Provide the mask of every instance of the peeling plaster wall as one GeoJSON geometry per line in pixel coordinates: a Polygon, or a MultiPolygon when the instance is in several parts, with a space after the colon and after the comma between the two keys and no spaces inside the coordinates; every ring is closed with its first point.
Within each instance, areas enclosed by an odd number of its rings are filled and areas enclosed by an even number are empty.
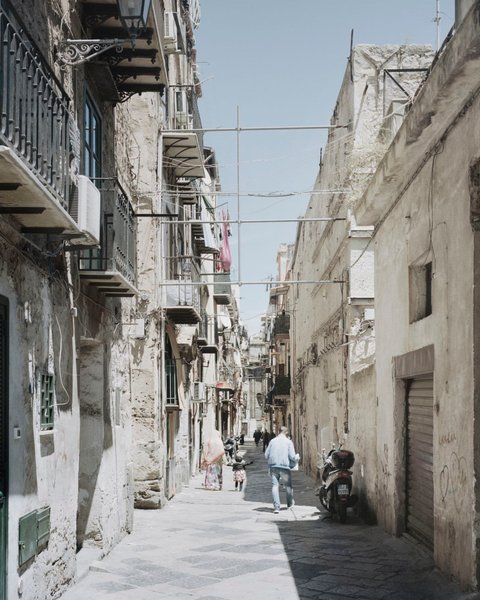
{"type": "MultiPolygon", "coordinates": [[[[138,319],[144,319],[144,335],[132,336],[130,340],[132,401],[132,419],[134,455],[133,459],[135,506],[139,508],[160,508],[165,502],[165,449],[164,426],[162,416],[162,366],[161,355],[163,346],[160,303],[161,291],[159,284],[161,277],[160,227],[156,219],[140,217],[137,221],[137,284],[140,294],[136,299],[129,321],[134,322],[138,319]]],[[[139,97],[134,97],[119,110],[116,122],[118,141],[129,141],[121,155],[125,157],[125,175],[130,169],[135,176],[133,182],[136,192],[137,212],[141,214],[156,212],[161,212],[159,191],[160,185],[160,126],[164,118],[164,101],[156,94],[144,94],[139,97]],[[129,132],[128,136],[120,135],[123,129],[129,132]]]]}
{"type": "MultiPolygon", "coordinates": [[[[58,597],[76,577],[76,549],[83,545],[94,545],[105,554],[132,528],[133,510],[133,493],[131,460],[129,351],[127,342],[128,330],[122,325],[130,320],[130,300],[107,300],[80,282],[76,266],[77,253],[58,253],[58,242],[52,242],[42,235],[28,237],[37,245],[36,249],[16,233],[17,225],[13,219],[2,216],[0,227],[0,293],[10,300],[10,371],[9,375],[10,409],[10,469],[8,551],[8,599],[19,598],[19,585],[24,589],[20,597],[34,600],[58,597]],[[44,506],[50,506],[51,529],[48,546],[26,565],[18,569],[18,522],[20,517],[44,506]],[[40,432],[38,370],[46,370],[55,376],[55,423],[53,432],[40,432]],[[21,438],[13,440],[12,427],[20,428],[21,438]],[[92,348],[102,356],[91,365],[92,348]]],[[[13,5],[46,59],[53,58],[53,45],[73,30],[72,38],[81,36],[77,21],[72,22],[74,3],[64,0],[55,3],[20,0],[13,5]]],[[[87,81],[88,85],[102,115],[103,168],[106,176],[113,175],[119,154],[115,157],[112,143],[115,120],[114,108],[96,96],[94,82],[87,81]]],[[[71,98],[71,110],[79,125],[83,122],[83,101],[88,67],[61,71],[56,64],[51,66],[71,98]]]]}
{"type": "Polygon", "coordinates": [[[435,560],[441,569],[457,578],[465,587],[475,585],[476,563],[474,529],[474,467],[474,424],[478,416],[474,399],[477,393],[474,377],[474,349],[479,342],[474,337],[474,316],[479,308],[472,303],[472,288],[479,283],[474,277],[474,236],[470,222],[469,165],[479,158],[478,144],[480,104],[477,100],[450,134],[436,157],[434,168],[430,158],[379,231],[376,240],[377,365],[378,373],[377,393],[379,398],[378,419],[382,424],[378,434],[378,452],[382,459],[381,469],[389,474],[379,491],[379,501],[384,508],[380,516],[382,524],[393,533],[403,526],[398,520],[398,507],[402,502],[398,485],[404,469],[400,448],[394,441],[403,438],[394,419],[396,403],[401,402],[392,383],[392,358],[433,343],[435,354],[434,391],[434,496],[435,560]],[[408,266],[423,256],[433,261],[432,299],[433,314],[410,325],[409,310],[408,266]]]}
{"type": "Polygon", "coordinates": [[[57,271],[53,278],[48,277],[48,261],[33,253],[29,260],[21,254],[28,251],[16,237],[12,229],[2,222],[0,226],[2,235],[7,235],[11,242],[7,245],[2,238],[0,245],[0,294],[8,298],[10,306],[10,371],[9,376],[10,418],[9,422],[10,458],[8,554],[8,598],[18,598],[17,587],[21,577],[25,598],[42,598],[51,597],[75,576],[75,538],[79,428],[75,365],[72,359],[72,320],[65,288],[66,281],[61,259],[56,259],[57,271]],[[51,531],[49,545],[37,558],[18,571],[18,521],[21,516],[44,506],[51,506],[51,531]],[[55,427],[53,432],[40,432],[39,392],[37,382],[39,370],[56,374],[55,399],[57,406],[54,411],[55,427]],[[19,427],[21,434],[20,439],[13,440],[13,427],[19,427]]]}

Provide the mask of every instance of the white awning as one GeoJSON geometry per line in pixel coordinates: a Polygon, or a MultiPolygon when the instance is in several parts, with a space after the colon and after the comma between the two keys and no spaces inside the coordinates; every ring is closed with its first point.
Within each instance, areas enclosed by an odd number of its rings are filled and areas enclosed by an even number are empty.
{"type": "Polygon", "coordinates": [[[163,142],[165,159],[165,166],[173,169],[174,173],[177,178],[203,178],[206,174],[204,164],[203,152],[200,147],[197,134],[193,132],[169,132],[163,134],[163,142]]]}

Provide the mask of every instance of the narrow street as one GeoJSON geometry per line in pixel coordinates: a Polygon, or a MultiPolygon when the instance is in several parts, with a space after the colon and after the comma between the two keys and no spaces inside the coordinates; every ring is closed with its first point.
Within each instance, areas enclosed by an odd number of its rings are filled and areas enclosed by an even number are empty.
{"type": "Polygon", "coordinates": [[[136,511],[134,529],[104,560],[93,564],[88,574],[62,598],[66,600],[102,599],[129,600],[151,600],[161,598],[165,600],[240,600],[259,598],[263,600],[298,599],[344,600],[349,599],[431,600],[478,599],[480,594],[462,592],[434,569],[432,558],[412,542],[387,536],[380,528],[366,525],[350,514],[346,526],[326,519],[318,510],[313,481],[301,472],[294,472],[294,492],[296,504],[292,510],[283,506],[279,515],[273,514],[266,463],[260,448],[248,441],[245,447],[247,461],[255,461],[247,468],[248,480],[244,493],[235,492],[229,467],[224,467],[224,491],[213,492],[202,489],[202,475],[192,479],[190,486],[176,496],[165,509],[158,511],[136,511]]]}

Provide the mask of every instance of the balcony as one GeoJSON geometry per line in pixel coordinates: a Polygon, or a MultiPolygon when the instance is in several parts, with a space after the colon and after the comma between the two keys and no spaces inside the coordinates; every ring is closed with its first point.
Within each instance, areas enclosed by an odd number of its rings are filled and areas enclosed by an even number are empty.
{"type": "Polygon", "coordinates": [[[214,299],[216,303],[222,305],[226,305],[230,304],[231,292],[230,273],[215,273],[214,276],[214,299]]]}
{"type": "Polygon", "coordinates": [[[290,315],[285,313],[281,314],[276,316],[274,323],[273,330],[273,336],[277,338],[289,338],[290,322],[290,315]]]}
{"type": "Polygon", "coordinates": [[[173,129],[162,134],[164,151],[166,159],[165,164],[170,167],[176,179],[194,179],[203,178],[207,175],[204,164],[203,131],[191,131],[202,128],[195,94],[186,92],[183,88],[179,89],[174,88],[170,104],[169,119],[173,129]]]}
{"type": "Polygon", "coordinates": [[[79,270],[81,278],[106,296],[113,297],[117,296],[122,297],[134,296],[138,293],[136,286],[136,227],[135,216],[132,204],[126,193],[116,179],[95,179],[101,191],[102,213],[100,248],[81,250],[79,257],[79,270]]]}
{"type": "Polygon", "coordinates": [[[87,68],[104,100],[115,102],[123,101],[135,94],[146,92],[156,92],[162,95],[167,81],[164,48],[163,50],[164,18],[160,2],[153,0],[149,16],[147,29],[136,38],[135,48],[131,46],[129,34],[120,24],[117,5],[108,0],[83,0],[83,27],[89,39],[115,39],[124,40],[123,49],[119,53],[115,47],[96,57],[94,61],[87,63],[87,68]]]}
{"type": "Polygon", "coordinates": [[[215,222],[211,212],[206,207],[205,202],[202,198],[200,201],[202,207],[197,207],[196,212],[196,218],[192,220],[192,236],[197,250],[199,254],[210,254],[219,252],[218,242],[215,238],[212,228],[215,222]]]}
{"type": "Polygon", "coordinates": [[[200,346],[205,346],[208,342],[208,316],[205,310],[201,310],[200,320],[198,324],[197,344],[200,346]]]}
{"type": "Polygon", "coordinates": [[[197,266],[191,258],[185,257],[172,257],[167,259],[167,274],[165,284],[165,307],[167,315],[172,322],[179,324],[195,325],[201,321],[201,316],[200,300],[198,284],[200,278],[197,266]]]}
{"type": "Polygon", "coordinates": [[[274,399],[280,396],[290,396],[291,383],[290,376],[279,376],[281,375],[275,377],[274,385],[272,389],[272,396],[274,399]]]}
{"type": "Polygon", "coordinates": [[[47,63],[25,33],[25,29],[8,2],[1,0],[0,9],[0,214],[12,214],[21,225],[23,233],[59,233],[79,234],[80,230],[69,212],[69,185],[70,147],[69,130],[72,125],[72,116],[69,111],[69,99],[47,63]]]}
{"type": "Polygon", "coordinates": [[[166,158],[165,165],[171,168],[176,179],[193,179],[205,177],[205,169],[203,159],[203,151],[201,150],[197,133],[186,130],[164,132],[162,136],[164,152],[166,158]]]}
{"type": "Polygon", "coordinates": [[[216,389],[220,390],[224,390],[233,392],[236,389],[234,381],[234,372],[232,368],[228,367],[226,363],[223,362],[218,368],[218,377],[216,387],[216,389]]]}
{"type": "Polygon", "coordinates": [[[216,323],[216,318],[212,316],[205,315],[204,330],[205,339],[204,337],[205,344],[201,345],[200,349],[203,354],[218,354],[218,335],[216,323]]]}

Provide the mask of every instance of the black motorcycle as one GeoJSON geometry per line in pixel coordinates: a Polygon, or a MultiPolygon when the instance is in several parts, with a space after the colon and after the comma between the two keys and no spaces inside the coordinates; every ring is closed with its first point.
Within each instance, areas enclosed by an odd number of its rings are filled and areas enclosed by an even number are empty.
{"type": "Polygon", "coordinates": [[[321,473],[322,484],[318,493],[321,504],[332,516],[336,516],[340,523],[345,523],[347,515],[347,508],[355,505],[358,500],[357,496],[351,493],[352,489],[352,473],[351,469],[355,460],[353,452],[339,448],[334,448],[326,455],[325,450],[320,454],[324,463],[318,466],[321,473]]]}

